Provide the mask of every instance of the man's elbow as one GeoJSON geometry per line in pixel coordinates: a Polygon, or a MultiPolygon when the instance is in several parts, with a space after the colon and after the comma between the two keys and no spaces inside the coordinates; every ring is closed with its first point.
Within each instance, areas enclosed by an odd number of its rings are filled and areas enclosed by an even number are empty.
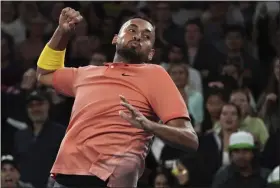
{"type": "Polygon", "coordinates": [[[199,146],[199,142],[198,137],[195,131],[188,131],[186,134],[186,142],[184,142],[185,147],[189,149],[190,148],[196,151],[197,150],[199,146]]]}

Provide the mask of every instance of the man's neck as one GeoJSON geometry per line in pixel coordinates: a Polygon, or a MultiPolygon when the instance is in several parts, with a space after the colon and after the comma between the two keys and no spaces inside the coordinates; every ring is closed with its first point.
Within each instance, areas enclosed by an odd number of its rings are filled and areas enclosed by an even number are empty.
{"type": "Polygon", "coordinates": [[[137,61],[132,61],[127,58],[123,58],[125,57],[118,55],[120,54],[115,53],[114,60],[113,58],[113,63],[117,63],[121,62],[131,64],[140,64],[143,63],[138,61],[136,62],[137,61]]]}

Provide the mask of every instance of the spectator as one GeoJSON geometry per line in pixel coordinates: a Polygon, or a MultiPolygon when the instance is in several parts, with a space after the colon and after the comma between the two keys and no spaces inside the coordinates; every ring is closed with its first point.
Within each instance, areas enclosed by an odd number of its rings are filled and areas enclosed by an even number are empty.
{"type": "MultiPolygon", "coordinates": [[[[184,53],[182,49],[179,45],[173,44],[168,49],[167,58],[167,62],[162,62],[161,65],[162,66],[167,70],[170,65],[172,64],[181,63],[185,63],[186,61],[186,59],[184,57],[184,53]]],[[[195,69],[190,66],[188,66],[189,77],[188,78],[189,87],[201,93],[203,92],[202,85],[202,81],[200,73],[195,69]]]]}
{"type": "Polygon", "coordinates": [[[45,39],[44,41],[45,27],[46,23],[47,25],[47,20],[40,15],[40,16],[33,18],[29,20],[29,24],[27,26],[27,30],[28,36],[27,34],[27,39],[21,43],[19,47],[19,51],[22,62],[21,62],[26,69],[29,68],[34,67],[37,59],[39,56],[41,52],[44,47],[45,39]]]}
{"type": "Polygon", "coordinates": [[[1,157],[1,187],[4,188],[33,188],[33,186],[29,183],[25,183],[21,181],[20,180],[20,174],[18,169],[18,165],[17,165],[13,156],[11,155],[5,155],[1,157]]]}
{"type": "Polygon", "coordinates": [[[249,96],[244,92],[246,91],[238,90],[233,92],[232,93],[230,97],[230,101],[239,107],[241,111],[241,123],[240,130],[246,131],[249,132],[254,136],[255,140],[259,142],[262,150],[269,136],[268,131],[262,119],[261,119],[257,117],[252,117],[250,111],[249,100],[249,96]]]}
{"type": "Polygon", "coordinates": [[[15,43],[18,44],[24,41],[26,37],[25,32],[26,27],[25,27],[24,23],[21,18],[20,16],[19,18],[16,10],[17,4],[16,6],[15,2],[4,1],[2,2],[1,3],[2,8],[1,15],[1,30],[12,36],[15,43]]]}
{"type": "Polygon", "coordinates": [[[165,170],[160,170],[156,175],[154,179],[153,185],[154,183],[154,188],[169,188],[173,187],[175,182],[173,177],[169,171],[164,169],[165,170]]]}
{"type": "Polygon", "coordinates": [[[183,64],[171,64],[171,65],[168,70],[168,72],[179,90],[188,107],[189,112],[192,116],[194,119],[194,125],[195,129],[199,132],[201,131],[201,122],[202,124],[204,114],[203,113],[203,98],[202,94],[197,91],[194,90],[190,87],[188,82],[189,78],[189,71],[187,66],[183,64]]]}
{"type": "Polygon", "coordinates": [[[228,147],[231,161],[229,165],[223,167],[219,170],[215,176],[212,186],[212,188],[237,188],[235,187],[242,188],[265,188],[267,183],[266,182],[267,177],[269,173],[269,171],[260,167],[259,164],[258,157],[255,150],[255,146],[253,137],[250,133],[244,132],[236,132],[238,133],[233,133],[230,137],[229,143],[228,147]]]}
{"type": "Polygon", "coordinates": [[[265,91],[260,98],[258,104],[260,117],[264,118],[265,122],[268,127],[270,133],[276,132],[276,130],[280,128],[280,103],[279,96],[280,85],[279,87],[280,79],[280,63],[279,58],[278,58],[274,60],[272,72],[270,80],[265,91]]]}
{"type": "Polygon", "coordinates": [[[169,2],[166,2],[162,1],[160,2],[156,2],[156,28],[157,28],[156,32],[156,36],[157,40],[159,40],[163,46],[167,47],[170,44],[180,44],[181,42],[182,33],[181,32],[179,28],[173,23],[172,19],[172,15],[171,8],[169,2]]]}
{"type": "Polygon", "coordinates": [[[219,122],[221,126],[221,130],[214,130],[206,134],[200,138],[200,145],[198,151],[201,157],[201,162],[204,169],[200,171],[202,175],[201,180],[203,186],[207,186],[211,185],[212,180],[213,176],[221,166],[228,165],[230,162],[228,150],[228,147],[231,134],[237,132],[239,128],[240,124],[240,120],[241,116],[239,108],[236,105],[229,103],[223,105],[220,115],[219,122]]]}
{"type": "Polygon", "coordinates": [[[280,145],[280,129],[278,129],[275,133],[271,134],[269,138],[266,143],[266,144],[262,153],[262,160],[261,162],[262,166],[268,168],[272,170],[278,165],[280,164],[280,149],[279,151],[280,145]]]}
{"type": "Polygon", "coordinates": [[[65,133],[65,128],[48,120],[50,103],[47,98],[44,94],[37,91],[33,91],[27,98],[27,105],[28,115],[31,121],[29,128],[24,130],[18,131],[15,136],[15,153],[19,160],[19,164],[22,180],[30,182],[37,188],[46,187],[48,178],[50,170],[55,159],[58,149],[63,138],[65,133]]]}
{"type": "Polygon", "coordinates": [[[207,90],[210,90],[208,96],[206,94],[206,100],[204,116],[204,120],[202,124],[202,133],[212,129],[213,128],[215,123],[219,120],[221,111],[223,106],[225,102],[226,101],[222,90],[218,88],[211,88],[207,90]]]}

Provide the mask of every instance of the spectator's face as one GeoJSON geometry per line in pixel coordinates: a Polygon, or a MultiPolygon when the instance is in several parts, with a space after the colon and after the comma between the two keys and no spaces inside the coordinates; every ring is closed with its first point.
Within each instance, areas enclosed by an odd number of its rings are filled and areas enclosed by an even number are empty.
{"type": "Polygon", "coordinates": [[[201,39],[201,36],[202,38],[200,27],[195,24],[190,24],[185,27],[185,40],[186,44],[191,45],[195,45],[199,43],[201,39]]]}
{"type": "Polygon", "coordinates": [[[274,64],[274,73],[279,83],[280,79],[280,63],[279,59],[277,59],[274,64]]]}
{"type": "Polygon", "coordinates": [[[104,54],[98,53],[94,53],[92,56],[90,63],[90,65],[94,65],[99,66],[103,65],[103,62],[104,64],[107,60],[106,56],[104,54]]]}
{"type": "Polygon", "coordinates": [[[230,98],[230,102],[231,102],[236,105],[241,109],[242,114],[246,114],[249,110],[249,100],[248,102],[247,97],[245,93],[241,92],[236,92],[232,94],[231,94],[230,98]]]}
{"type": "Polygon", "coordinates": [[[188,79],[186,71],[183,66],[173,66],[169,72],[170,75],[175,84],[178,88],[183,88],[185,87],[187,83],[187,79],[188,79]]]}
{"type": "Polygon", "coordinates": [[[168,179],[164,176],[166,175],[160,174],[156,176],[154,184],[155,188],[169,188],[168,181],[168,179]]]}
{"type": "Polygon", "coordinates": [[[15,16],[15,9],[12,3],[13,2],[6,1],[2,1],[1,4],[2,8],[1,6],[1,20],[6,21],[4,22],[9,22],[13,20],[15,16]]]}
{"type": "Polygon", "coordinates": [[[171,12],[169,4],[165,2],[160,2],[162,3],[158,3],[156,7],[157,9],[157,20],[160,21],[167,21],[171,19],[171,12]]]}
{"type": "Polygon", "coordinates": [[[218,118],[224,103],[224,102],[221,98],[220,96],[216,95],[213,95],[209,96],[206,103],[206,107],[208,111],[209,112],[211,117],[216,118],[218,118]]]}
{"type": "Polygon", "coordinates": [[[236,165],[238,167],[242,169],[243,168],[245,168],[249,166],[250,165],[254,155],[252,151],[253,150],[243,149],[236,150],[238,149],[231,151],[231,159],[232,163],[236,165]]]}
{"type": "Polygon", "coordinates": [[[19,180],[20,176],[20,175],[18,171],[13,165],[9,164],[2,164],[1,175],[1,187],[4,188],[10,188],[17,187],[17,184],[19,180]]]}
{"type": "Polygon", "coordinates": [[[214,2],[216,3],[212,3],[209,8],[210,11],[213,19],[220,19],[225,18],[226,12],[227,14],[228,7],[228,3],[226,2],[214,2]]]}
{"type": "Polygon", "coordinates": [[[147,21],[142,19],[136,18],[137,19],[132,19],[126,22],[122,27],[119,32],[118,36],[114,36],[112,43],[116,45],[116,49],[118,54],[128,59],[133,62],[133,61],[137,62],[141,61],[142,62],[146,62],[152,59],[154,52],[153,47],[155,39],[155,31],[153,26],[147,21]]]}
{"type": "Polygon", "coordinates": [[[238,116],[238,112],[235,106],[229,105],[224,105],[222,108],[221,114],[220,117],[220,121],[219,119],[222,129],[231,130],[236,130],[238,127],[238,120],[239,120],[238,116]]]}
{"type": "Polygon", "coordinates": [[[225,41],[226,39],[226,44],[228,48],[228,49],[236,51],[240,51],[243,46],[243,38],[241,34],[242,33],[236,32],[230,32],[228,33],[227,33],[226,37],[225,41]]]}
{"type": "Polygon", "coordinates": [[[169,63],[170,62],[178,62],[182,61],[183,57],[183,54],[181,48],[174,46],[170,49],[168,56],[169,63]]]}
{"type": "Polygon", "coordinates": [[[48,117],[49,109],[49,102],[45,100],[43,101],[33,100],[29,102],[27,106],[28,115],[31,121],[34,122],[45,122],[48,117]]]}

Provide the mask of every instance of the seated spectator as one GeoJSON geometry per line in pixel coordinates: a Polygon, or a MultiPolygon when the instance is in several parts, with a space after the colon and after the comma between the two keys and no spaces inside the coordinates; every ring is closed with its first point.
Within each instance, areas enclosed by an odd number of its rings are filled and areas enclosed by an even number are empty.
{"type": "Polygon", "coordinates": [[[218,74],[219,76],[219,70],[216,68],[220,66],[220,65],[224,63],[222,58],[222,54],[213,46],[206,41],[204,39],[204,34],[203,36],[204,30],[203,25],[201,24],[199,20],[193,19],[195,20],[190,20],[185,23],[184,28],[184,47],[186,55],[187,58],[190,66],[200,71],[201,74],[204,82],[204,85],[207,85],[209,77],[213,77],[215,78],[218,74]]]}
{"type": "Polygon", "coordinates": [[[203,186],[207,186],[211,185],[213,176],[221,166],[228,165],[230,162],[228,150],[229,140],[231,134],[237,132],[239,128],[241,115],[239,109],[236,105],[229,103],[223,105],[220,115],[219,122],[221,126],[221,130],[214,130],[205,134],[205,135],[200,138],[200,143],[198,151],[201,158],[201,166],[205,169],[201,169],[201,181],[203,184],[203,186]]]}
{"type": "Polygon", "coordinates": [[[261,162],[263,167],[264,167],[268,168],[272,170],[273,169],[278,165],[280,164],[280,130],[279,128],[276,132],[271,134],[267,141],[263,151],[262,154],[262,160],[261,162]]]}
{"type": "Polygon", "coordinates": [[[156,174],[153,181],[153,187],[156,188],[170,188],[174,187],[175,181],[174,177],[171,174],[169,170],[164,169],[160,169],[156,174]]]}
{"type": "Polygon", "coordinates": [[[18,165],[17,165],[15,160],[13,156],[11,155],[5,155],[1,157],[1,187],[4,188],[35,188],[29,183],[25,183],[21,181],[20,180],[20,174],[18,169],[18,165]]]}
{"type": "Polygon", "coordinates": [[[213,128],[215,123],[219,120],[221,110],[226,100],[225,99],[223,92],[223,90],[219,88],[208,88],[210,89],[206,90],[207,94],[206,95],[206,99],[204,116],[204,120],[202,123],[202,133],[212,129],[213,128]]]}
{"type": "Polygon", "coordinates": [[[212,188],[266,188],[266,182],[269,172],[269,170],[260,167],[257,152],[255,149],[254,138],[250,133],[244,132],[236,132],[238,133],[233,133],[230,137],[228,146],[230,159],[231,160],[230,164],[225,166],[221,167],[215,176],[213,181],[212,188]]]}
{"type": "Polygon", "coordinates": [[[278,188],[280,184],[280,180],[279,175],[280,171],[279,173],[280,166],[278,165],[272,172],[268,177],[268,182],[267,180],[268,186],[265,188],[278,188]]]}
{"type": "Polygon", "coordinates": [[[56,157],[57,152],[65,133],[65,128],[62,126],[54,123],[49,120],[49,113],[50,103],[47,96],[43,93],[38,91],[34,91],[27,97],[27,107],[28,115],[30,122],[27,129],[18,131],[15,136],[15,153],[18,158],[19,162],[19,169],[23,181],[31,182],[36,188],[46,187],[47,181],[50,174],[50,170],[56,157]]]}
{"type": "MultiPolygon", "coordinates": [[[[161,62],[161,66],[163,66],[167,71],[169,67],[169,66],[173,64],[180,63],[184,63],[188,64],[186,60],[185,61],[183,52],[182,48],[179,45],[173,44],[168,48],[167,57],[166,56],[167,62],[161,62]]],[[[203,92],[202,79],[199,71],[195,69],[190,66],[188,66],[189,77],[188,78],[189,87],[201,93],[203,92]]]]}
{"type": "Polygon", "coordinates": [[[253,117],[250,112],[249,100],[249,96],[242,90],[237,90],[233,92],[232,93],[230,97],[230,101],[239,107],[241,111],[241,123],[240,130],[246,131],[251,133],[254,137],[256,141],[260,143],[260,146],[262,150],[269,136],[268,131],[262,119],[261,119],[257,117],[253,117]]]}
{"type": "Polygon", "coordinates": [[[278,58],[274,60],[273,67],[271,77],[269,82],[265,91],[260,98],[258,104],[259,113],[260,117],[264,118],[265,123],[268,127],[270,133],[273,133],[277,131],[277,129],[280,129],[280,101],[279,99],[280,95],[279,90],[280,92],[280,63],[279,58],[278,58]]]}
{"type": "Polygon", "coordinates": [[[188,107],[189,113],[191,114],[194,119],[194,127],[199,133],[201,129],[201,124],[203,120],[203,111],[204,113],[203,106],[203,98],[202,94],[197,91],[196,91],[190,87],[188,82],[189,78],[189,73],[188,68],[186,65],[182,64],[171,64],[168,70],[168,72],[179,90],[188,107]]]}

